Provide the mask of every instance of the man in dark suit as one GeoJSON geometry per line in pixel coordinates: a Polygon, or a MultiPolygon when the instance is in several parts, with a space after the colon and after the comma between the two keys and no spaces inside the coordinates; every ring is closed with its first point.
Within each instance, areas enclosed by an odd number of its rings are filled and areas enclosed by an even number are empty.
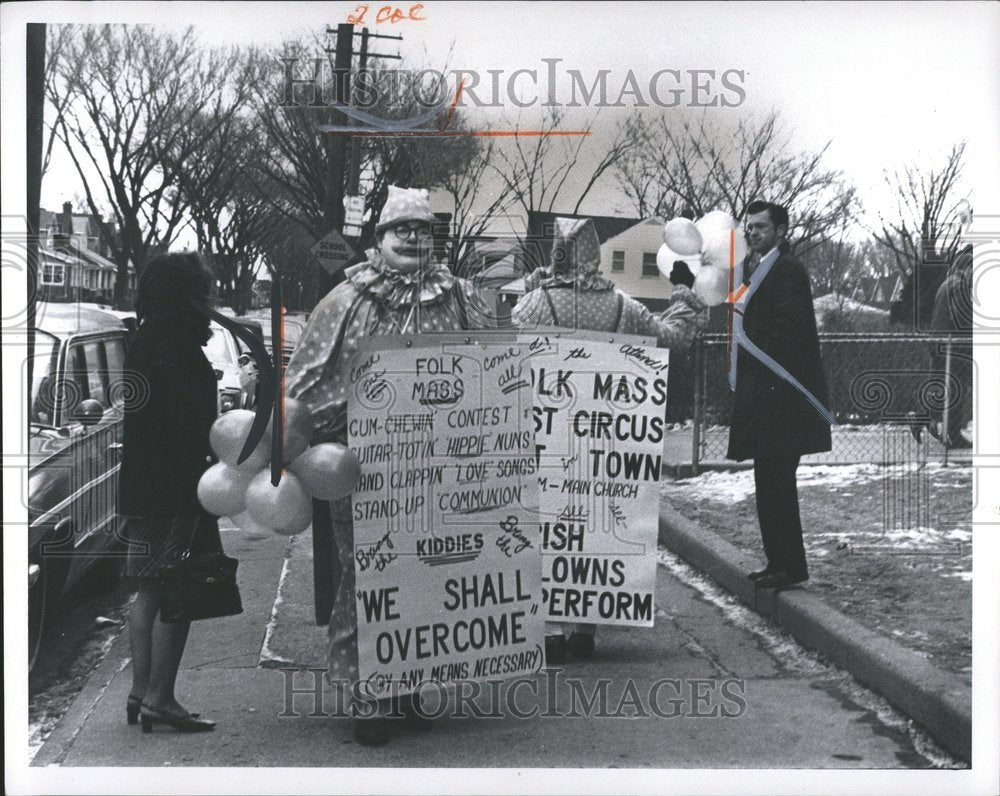
{"type": "Polygon", "coordinates": [[[796,472],[801,455],[831,450],[831,437],[826,384],[822,367],[809,278],[801,262],[791,254],[787,242],[788,210],[773,203],[755,201],[746,208],[746,233],[751,254],[744,263],[744,284],[734,305],[733,342],[735,361],[730,376],[735,398],[727,457],[739,461],[753,458],[758,516],[767,564],[765,568],[748,576],[762,588],[780,588],[808,580],[797,493],[796,472]]]}

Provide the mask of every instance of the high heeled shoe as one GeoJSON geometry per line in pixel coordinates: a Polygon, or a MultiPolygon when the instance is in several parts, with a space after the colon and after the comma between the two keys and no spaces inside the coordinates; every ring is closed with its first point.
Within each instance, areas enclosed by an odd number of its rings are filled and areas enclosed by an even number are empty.
{"type": "Polygon", "coordinates": [[[152,732],[154,724],[159,722],[172,727],[178,731],[188,733],[210,731],[215,729],[216,723],[210,720],[200,718],[197,714],[189,713],[178,715],[154,708],[143,702],[141,706],[140,716],[143,732],[148,733],[152,732]]]}
{"type": "Polygon", "coordinates": [[[142,702],[142,698],[137,696],[129,695],[127,698],[126,708],[127,718],[127,723],[130,725],[134,725],[139,723],[140,710],[142,702]]]}
{"type": "MultiPolygon", "coordinates": [[[[127,698],[126,708],[127,718],[127,724],[132,725],[139,724],[141,706],[142,704],[142,697],[129,694],[127,698]]],[[[196,712],[190,712],[189,715],[193,718],[197,718],[201,715],[196,712]]]]}

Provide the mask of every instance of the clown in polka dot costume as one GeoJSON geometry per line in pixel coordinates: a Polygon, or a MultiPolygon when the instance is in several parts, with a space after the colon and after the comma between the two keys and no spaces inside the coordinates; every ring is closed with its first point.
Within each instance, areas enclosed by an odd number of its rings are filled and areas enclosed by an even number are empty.
{"type": "MultiPolygon", "coordinates": [[[[615,288],[614,284],[599,275],[600,243],[593,221],[588,219],[557,218],[551,265],[539,280],[538,287],[525,295],[513,309],[512,322],[515,328],[527,330],[554,326],[655,337],[660,345],[675,350],[683,350],[689,347],[697,330],[699,313],[705,306],[686,284],[674,284],[670,307],[656,316],[639,302],[615,288]]],[[[547,659],[558,663],[566,654],[565,634],[570,634],[568,648],[580,657],[592,656],[596,626],[589,624],[572,624],[546,623],[547,659]]]]}
{"type": "MultiPolygon", "coordinates": [[[[368,252],[368,261],[345,270],[345,281],[332,290],[316,307],[288,365],[285,381],[288,396],[304,401],[311,408],[314,424],[312,444],[327,441],[346,443],[346,409],[350,362],[364,340],[372,336],[430,334],[491,327],[494,318],[476,289],[469,282],[453,276],[446,266],[432,260],[431,226],[435,221],[426,190],[391,187],[376,230],[379,245],[368,252]]],[[[328,628],[329,643],[328,676],[331,681],[357,682],[358,674],[357,625],[355,603],[354,545],[350,497],[327,504],[339,558],[339,584],[328,628]]]]}

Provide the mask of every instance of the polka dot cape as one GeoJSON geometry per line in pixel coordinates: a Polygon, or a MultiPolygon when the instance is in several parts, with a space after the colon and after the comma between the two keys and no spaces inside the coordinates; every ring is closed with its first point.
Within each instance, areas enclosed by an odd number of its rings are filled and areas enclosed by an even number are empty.
{"type": "MultiPolygon", "coordinates": [[[[367,262],[345,271],[346,280],[327,295],[313,311],[308,324],[289,363],[285,380],[287,394],[308,404],[314,419],[313,443],[332,440],[346,443],[347,402],[352,360],[367,337],[401,334],[428,334],[459,331],[465,328],[485,328],[492,324],[492,315],[472,284],[453,276],[444,265],[433,265],[412,277],[390,270],[380,255],[372,251],[367,262]]],[[[313,504],[329,512],[338,559],[339,580],[333,571],[329,576],[339,582],[328,627],[328,680],[345,684],[349,692],[358,677],[357,624],[355,598],[354,541],[350,496],[341,500],[313,504]]]]}

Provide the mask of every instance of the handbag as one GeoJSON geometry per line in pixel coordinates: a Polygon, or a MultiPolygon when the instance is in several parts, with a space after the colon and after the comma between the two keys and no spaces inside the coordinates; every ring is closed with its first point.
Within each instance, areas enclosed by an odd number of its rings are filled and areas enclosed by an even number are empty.
{"type": "Polygon", "coordinates": [[[241,614],[243,609],[236,578],[238,560],[227,556],[221,551],[192,555],[191,549],[197,529],[197,524],[188,548],[176,563],[165,566],[162,572],[162,594],[160,612],[160,620],[166,623],[207,619],[241,614]]]}

